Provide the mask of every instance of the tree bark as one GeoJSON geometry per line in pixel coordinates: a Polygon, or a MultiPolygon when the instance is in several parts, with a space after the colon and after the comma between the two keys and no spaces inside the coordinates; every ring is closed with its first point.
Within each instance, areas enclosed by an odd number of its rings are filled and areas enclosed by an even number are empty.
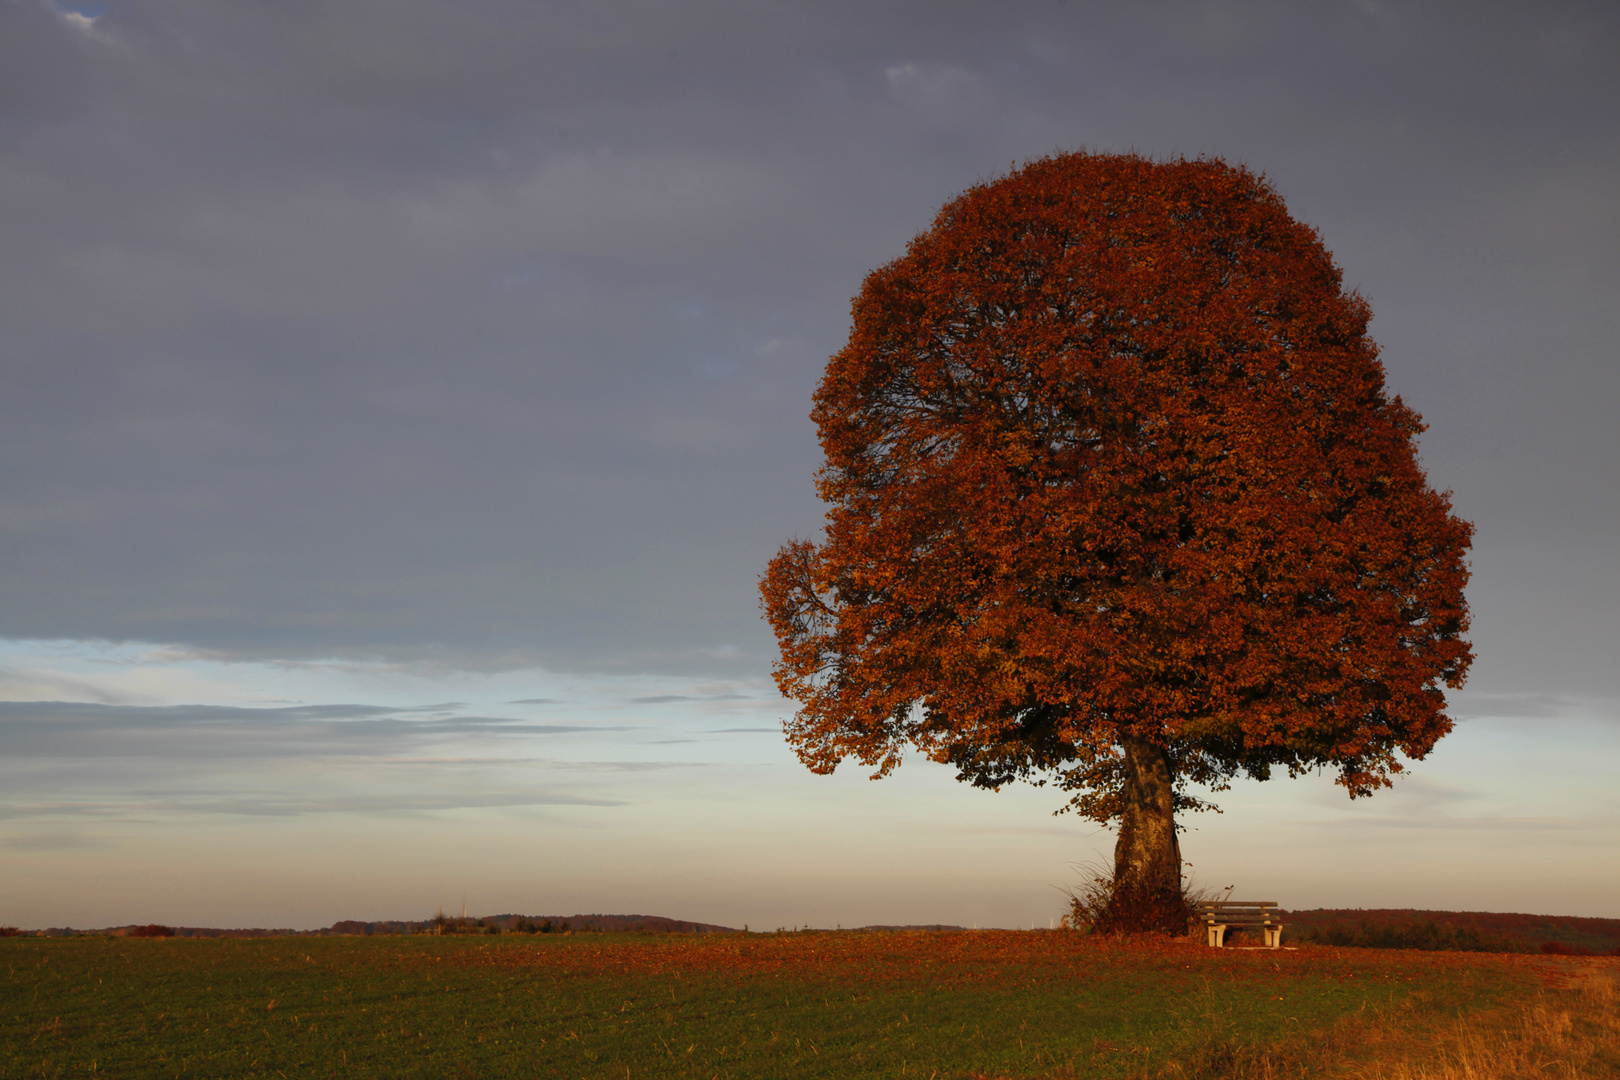
{"type": "Polygon", "coordinates": [[[1125,760],[1124,805],[1115,855],[1113,900],[1099,925],[1099,929],[1133,932],[1154,931],[1180,934],[1186,931],[1187,910],[1182,891],[1180,854],[1174,819],[1173,775],[1165,749],[1135,735],[1120,738],[1125,760]]]}

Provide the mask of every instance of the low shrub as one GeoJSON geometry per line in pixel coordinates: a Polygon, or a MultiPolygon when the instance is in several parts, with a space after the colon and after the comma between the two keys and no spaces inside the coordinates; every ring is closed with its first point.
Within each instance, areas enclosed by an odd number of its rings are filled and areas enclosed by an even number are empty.
{"type": "Polygon", "coordinates": [[[125,936],[133,937],[160,938],[174,937],[175,933],[174,929],[160,924],[150,924],[142,926],[136,926],[129,929],[125,936]]]}
{"type": "Polygon", "coordinates": [[[1125,889],[1116,882],[1112,866],[1094,863],[1075,865],[1083,878],[1079,887],[1063,889],[1071,902],[1063,923],[1070,928],[1095,934],[1156,933],[1179,937],[1186,934],[1194,916],[1193,904],[1200,898],[1184,881],[1182,890],[1125,889]]]}

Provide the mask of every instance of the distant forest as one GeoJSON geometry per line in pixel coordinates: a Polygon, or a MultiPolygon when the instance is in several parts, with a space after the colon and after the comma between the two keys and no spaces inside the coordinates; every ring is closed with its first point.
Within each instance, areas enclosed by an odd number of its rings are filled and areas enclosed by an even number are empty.
{"type": "Polygon", "coordinates": [[[1620,919],[1550,916],[1512,913],[1464,912],[1407,909],[1317,909],[1282,913],[1286,941],[1357,947],[1482,952],[1538,952],[1559,955],[1620,955],[1620,919]]]}

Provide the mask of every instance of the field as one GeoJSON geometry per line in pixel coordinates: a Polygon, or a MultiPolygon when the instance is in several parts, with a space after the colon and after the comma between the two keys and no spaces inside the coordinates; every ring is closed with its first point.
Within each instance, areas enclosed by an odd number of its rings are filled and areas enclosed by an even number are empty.
{"type": "Polygon", "coordinates": [[[0,1077],[145,1076],[935,1077],[1620,1076],[1620,1043],[1612,981],[1620,961],[1327,948],[1216,951],[1182,941],[1097,939],[1069,933],[984,931],[955,933],[838,933],[202,939],[0,938],[0,1077]],[[1471,1053],[1483,1061],[1523,1060],[1519,1072],[1461,1072],[1471,1053]]]}

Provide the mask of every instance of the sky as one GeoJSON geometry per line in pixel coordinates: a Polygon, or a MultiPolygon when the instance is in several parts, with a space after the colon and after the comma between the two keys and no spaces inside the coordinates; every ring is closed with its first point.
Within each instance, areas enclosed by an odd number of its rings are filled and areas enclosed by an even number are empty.
{"type": "Polygon", "coordinates": [[[285,926],[469,912],[650,914],[755,928],[876,924],[1050,925],[1081,868],[1111,854],[1111,834],[1066,814],[1052,789],[974,790],[921,759],[874,783],[857,764],[813,777],[785,746],[756,580],[779,544],[820,529],[810,393],[847,334],[851,296],[957,193],[1042,154],[1079,149],[1225,159],[1264,174],[1371,303],[1390,387],[1429,422],[1420,450],[1431,481],[1475,527],[1471,680],[1450,699],[1459,726],[1389,791],[1352,803],[1324,777],[1237,784],[1183,838],[1198,882],[1289,907],[1456,908],[1620,917],[1620,570],[1620,303],[1620,10],[1607,3],[949,2],[247,0],[0,1],[0,924],[285,926]]]}

